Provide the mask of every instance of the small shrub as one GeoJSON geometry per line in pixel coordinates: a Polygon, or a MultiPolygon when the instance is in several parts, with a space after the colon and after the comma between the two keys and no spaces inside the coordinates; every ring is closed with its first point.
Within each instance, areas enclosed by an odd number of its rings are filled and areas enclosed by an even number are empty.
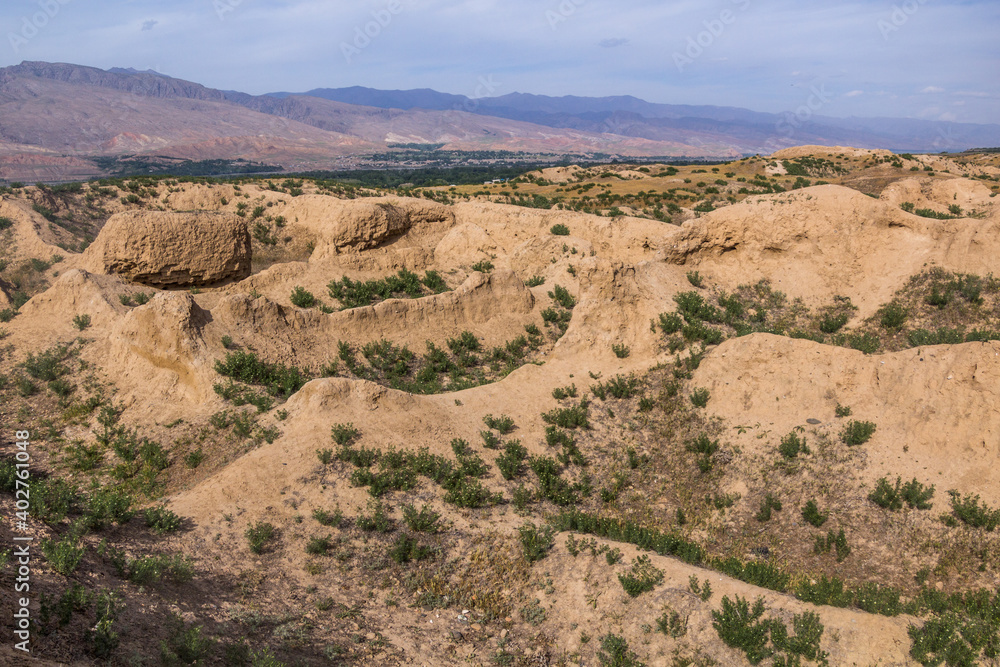
{"type": "Polygon", "coordinates": [[[933,496],[935,487],[926,488],[919,482],[915,478],[909,482],[903,484],[899,476],[894,486],[884,477],[878,480],[875,487],[868,497],[873,503],[891,511],[902,509],[904,502],[913,509],[928,510],[932,506],[929,500],[933,496]]]}
{"type": "Polygon", "coordinates": [[[834,334],[841,330],[847,323],[849,319],[849,315],[845,313],[836,314],[828,313],[821,317],[819,324],[819,330],[826,334],[834,334]]]}
{"type": "Polygon", "coordinates": [[[76,570],[85,553],[85,547],[79,543],[78,537],[67,533],[59,540],[48,538],[41,540],[40,549],[53,570],[64,576],[68,576],[76,570]]]}
{"type": "Polygon", "coordinates": [[[497,431],[502,435],[506,435],[510,433],[514,430],[515,426],[513,419],[506,415],[502,415],[499,417],[493,417],[490,413],[483,418],[483,420],[485,425],[489,428],[497,431]]]}
{"type": "Polygon", "coordinates": [[[879,318],[880,325],[885,329],[890,330],[897,330],[901,328],[905,322],[909,314],[908,309],[900,303],[896,301],[892,301],[881,308],[877,314],[879,318]]]}
{"type": "Polygon", "coordinates": [[[418,561],[426,559],[432,555],[431,549],[426,546],[420,545],[417,539],[406,535],[399,535],[389,552],[390,557],[398,564],[405,564],[411,561],[418,561]]]}
{"type": "Polygon", "coordinates": [[[412,504],[406,504],[402,506],[402,511],[404,520],[410,529],[416,532],[436,533],[442,529],[440,522],[441,515],[433,510],[429,505],[425,504],[418,512],[412,504]]]}
{"type": "Polygon", "coordinates": [[[77,314],[73,319],[73,323],[74,327],[81,331],[82,331],[89,327],[91,323],[91,316],[86,314],[82,315],[77,314]]]}
{"type": "Polygon", "coordinates": [[[840,438],[843,443],[849,446],[856,446],[864,444],[869,441],[876,430],[876,424],[867,421],[861,422],[851,420],[840,433],[840,438]]]}
{"type": "Polygon", "coordinates": [[[354,442],[360,435],[360,431],[354,427],[352,423],[334,424],[331,430],[331,436],[336,444],[342,446],[346,446],[354,442]]]}
{"type": "Polygon", "coordinates": [[[133,295],[134,300],[137,305],[144,305],[149,302],[150,295],[144,292],[139,292],[133,295]]]}
{"type": "Polygon", "coordinates": [[[569,236],[570,232],[569,228],[563,224],[555,224],[550,230],[551,234],[557,236],[569,236]]]}
{"type": "Polygon", "coordinates": [[[990,532],[1000,525],[1000,509],[993,509],[984,503],[980,505],[980,495],[966,495],[963,499],[957,491],[950,491],[952,511],[955,517],[967,525],[974,528],[982,528],[990,532]]]}
{"type": "Polygon", "coordinates": [[[690,399],[693,405],[700,408],[704,408],[706,407],[710,397],[710,391],[706,388],[698,388],[693,391],[690,396],[690,399]]]}
{"type": "Polygon", "coordinates": [[[612,349],[615,354],[619,359],[623,359],[629,356],[631,351],[630,348],[622,344],[612,344],[612,349]]]}
{"type": "Polygon", "coordinates": [[[625,638],[620,636],[609,633],[601,638],[601,651],[598,652],[597,657],[603,667],[645,667],[645,663],[640,662],[637,655],[631,651],[625,638]]]}
{"type": "Polygon", "coordinates": [[[185,463],[188,468],[193,469],[197,468],[204,460],[205,456],[203,449],[200,448],[188,453],[184,458],[185,463]]]}
{"type": "Polygon", "coordinates": [[[315,306],[317,302],[314,295],[300,286],[296,286],[291,293],[290,298],[291,303],[296,306],[302,308],[311,308],[315,306]]]}
{"type": "Polygon", "coordinates": [[[520,475],[523,467],[522,465],[528,454],[527,449],[516,440],[507,443],[503,454],[497,458],[496,463],[499,470],[504,479],[509,481],[514,479],[520,475]]]}
{"type": "Polygon", "coordinates": [[[477,272],[486,273],[491,273],[494,269],[494,265],[489,260],[483,260],[471,266],[472,271],[477,272]]]}
{"type": "Polygon", "coordinates": [[[327,535],[328,536],[313,536],[308,539],[305,549],[306,553],[312,555],[326,555],[333,545],[331,536],[327,535]]]}
{"type": "Polygon", "coordinates": [[[759,512],[755,516],[756,520],[763,523],[770,520],[772,515],[772,511],[782,511],[782,503],[772,494],[769,492],[761,502],[759,512]]]}
{"type": "Polygon", "coordinates": [[[645,592],[650,591],[663,580],[664,572],[652,565],[649,556],[643,555],[633,560],[630,572],[618,575],[618,579],[626,592],[631,597],[636,597],[645,592]]]}
{"type": "Polygon", "coordinates": [[[246,536],[249,543],[250,549],[254,554],[262,554],[269,548],[269,544],[276,539],[276,528],[272,524],[265,522],[258,522],[246,530],[246,536]]]}
{"type": "Polygon", "coordinates": [[[818,555],[828,553],[833,549],[835,550],[837,562],[841,562],[849,555],[851,550],[846,540],[846,536],[842,528],[838,533],[834,533],[831,529],[826,537],[817,536],[815,541],[814,552],[818,555]]]}
{"type": "Polygon", "coordinates": [[[807,446],[805,438],[800,438],[794,431],[782,438],[779,447],[779,451],[785,459],[795,459],[799,454],[808,455],[810,451],[807,446]]]}
{"type": "Polygon", "coordinates": [[[554,542],[554,535],[555,531],[551,526],[539,527],[529,521],[518,529],[523,554],[528,563],[533,563],[546,557],[554,542]]]}
{"type": "Polygon", "coordinates": [[[334,453],[332,449],[326,448],[322,449],[317,449],[316,452],[318,459],[322,465],[329,465],[332,461],[334,457],[334,453]]]}
{"type": "Polygon", "coordinates": [[[535,275],[525,281],[525,285],[530,288],[541,286],[545,283],[545,278],[541,276],[535,275]]]}
{"type": "Polygon", "coordinates": [[[175,531],[181,526],[181,518],[172,511],[163,506],[147,508],[144,513],[144,517],[147,527],[157,534],[162,534],[175,531]]]}
{"type": "Polygon", "coordinates": [[[829,514],[820,512],[815,500],[810,499],[802,509],[802,516],[807,522],[816,527],[820,527],[827,521],[829,514]]]}
{"type": "Polygon", "coordinates": [[[312,514],[313,518],[322,525],[332,527],[340,527],[345,519],[343,513],[339,508],[332,512],[320,509],[315,509],[312,514]]]}
{"type": "Polygon", "coordinates": [[[849,416],[852,414],[852,408],[848,406],[843,406],[838,403],[835,409],[835,413],[836,417],[841,418],[849,416]]]}
{"type": "Polygon", "coordinates": [[[372,513],[370,516],[364,515],[359,516],[356,522],[358,527],[367,532],[372,532],[389,533],[395,530],[395,523],[388,514],[388,509],[380,502],[368,503],[372,513]]]}
{"type": "Polygon", "coordinates": [[[669,637],[676,638],[683,636],[687,633],[688,620],[687,616],[682,617],[678,612],[667,609],[656,621],[658,631],[669,637]]]}

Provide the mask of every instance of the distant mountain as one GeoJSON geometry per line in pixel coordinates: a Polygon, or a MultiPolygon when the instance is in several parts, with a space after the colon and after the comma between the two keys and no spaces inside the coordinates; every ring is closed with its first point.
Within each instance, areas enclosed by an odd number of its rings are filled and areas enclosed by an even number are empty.
{"type": "Polygon", "coordinates": [[[743,153],[763,153],[794,144],[849,145],[867,148],[887,148],[899,151],[928,151],[959,150],[1000,143],[1000,125],[971,124],[892,118],[837,118],[817,115],[802,123],[789,114],[766,113],[731,107],[656,104],[631,96],[593,98],[572,96],[554,97],[518,93],[476,99],[424,89],[385,91],[359,87],[337,89],[319,88],[302,94],[345,103],[406,110],[419,109],[437,110],[460,109],[473,113],[521,121],[549,127],[611,133],[656,141],[690,141],[701,135],[708,135],[715,141],[728,139],[733,148],[743,153]]]}
{"type": "Polygon", "coordinates": [[[77,160],[89,156],[151,155],[193,159],[250,159],[297,169],[317,169],[350,166],[360,156],[384,153],[395,144],[441,144],[445,149],[473,151],[517,151],[555,155],[678,156],[737,156],[727,142],[702,139],[689,143],[670,138],[661,140],[569,127],[558,130],[522,121],[452,110],[396,109],[344,103],[313,96],[254,96],[239,92],[218,90],[153,72],[117,68],[107,70],[60,63],[27,62],[0,70],[0,158],[19,157],[6,163],[23,164],[29,156],[45,155],[44,173],[52,174],[52,158],[60,156],[77,160]]]}

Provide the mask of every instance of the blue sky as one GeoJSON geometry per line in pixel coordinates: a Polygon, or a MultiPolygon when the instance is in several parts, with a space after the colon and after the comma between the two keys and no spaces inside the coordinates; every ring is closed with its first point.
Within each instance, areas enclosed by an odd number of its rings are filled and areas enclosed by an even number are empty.
{"type": "Polygon", "coordinates": [[[0,7],[6,35],[0,66],[35,60],[155,70],[212,87],[255,93],[357,85],[379,88],[428,88],[470,96],[499,95],[515,92],[593,96],[627,94],[656,102],[734,106],[773,112],[793,110],[821,98],[819,114],[834,116],[891,116],[1000,124],[1000,3],[995,0],[858,0],[838,3],[809,0],[633,0],[365,0],[350,2],[311,0],[120,0],[96,3],[79,0],[13,0],[0,7]]]}

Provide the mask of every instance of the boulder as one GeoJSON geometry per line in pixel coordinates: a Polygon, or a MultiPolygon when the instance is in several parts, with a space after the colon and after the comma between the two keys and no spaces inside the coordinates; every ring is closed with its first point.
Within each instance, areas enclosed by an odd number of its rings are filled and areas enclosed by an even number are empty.
{"type": "Polygon", "coordinates": [[[251,269],[251,242],[247,224],[243,219],[231,214],[204,211],[179,212],[138,211],[119,213],[110,218],[87,254],[87,268],[94,272],[119,275],[129,280],[160,288],[206,286],[249,277],[251,269]]]}

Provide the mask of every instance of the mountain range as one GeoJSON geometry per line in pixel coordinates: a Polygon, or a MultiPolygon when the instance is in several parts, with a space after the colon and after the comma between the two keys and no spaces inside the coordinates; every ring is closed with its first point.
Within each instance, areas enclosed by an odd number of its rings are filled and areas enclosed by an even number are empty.
{"type": "Polygon", "coordinates": [[[0,179],[41,180],[93,176],[102,172],[92,161],[96,157],[159,156],[190,160],[253,160],[296,170],[392,165],[386,153],[401,145],[429,145],[455,151],[511,151],[534,155],[589,157],[684,157],[729,158],[802,144],[848,145],[914,151],[941,151],[1000,145],[1000,125],[977,125],[901,119],[800,117],[725,107],[654,104],[632,96],[595,98],[514,94],[476,99],[429,90],[385,91],[359,87],[257,95],[214,89],[151,71],[117,68],[108,70],[63,63],[27,62],[0,69],[0,179]]]}

